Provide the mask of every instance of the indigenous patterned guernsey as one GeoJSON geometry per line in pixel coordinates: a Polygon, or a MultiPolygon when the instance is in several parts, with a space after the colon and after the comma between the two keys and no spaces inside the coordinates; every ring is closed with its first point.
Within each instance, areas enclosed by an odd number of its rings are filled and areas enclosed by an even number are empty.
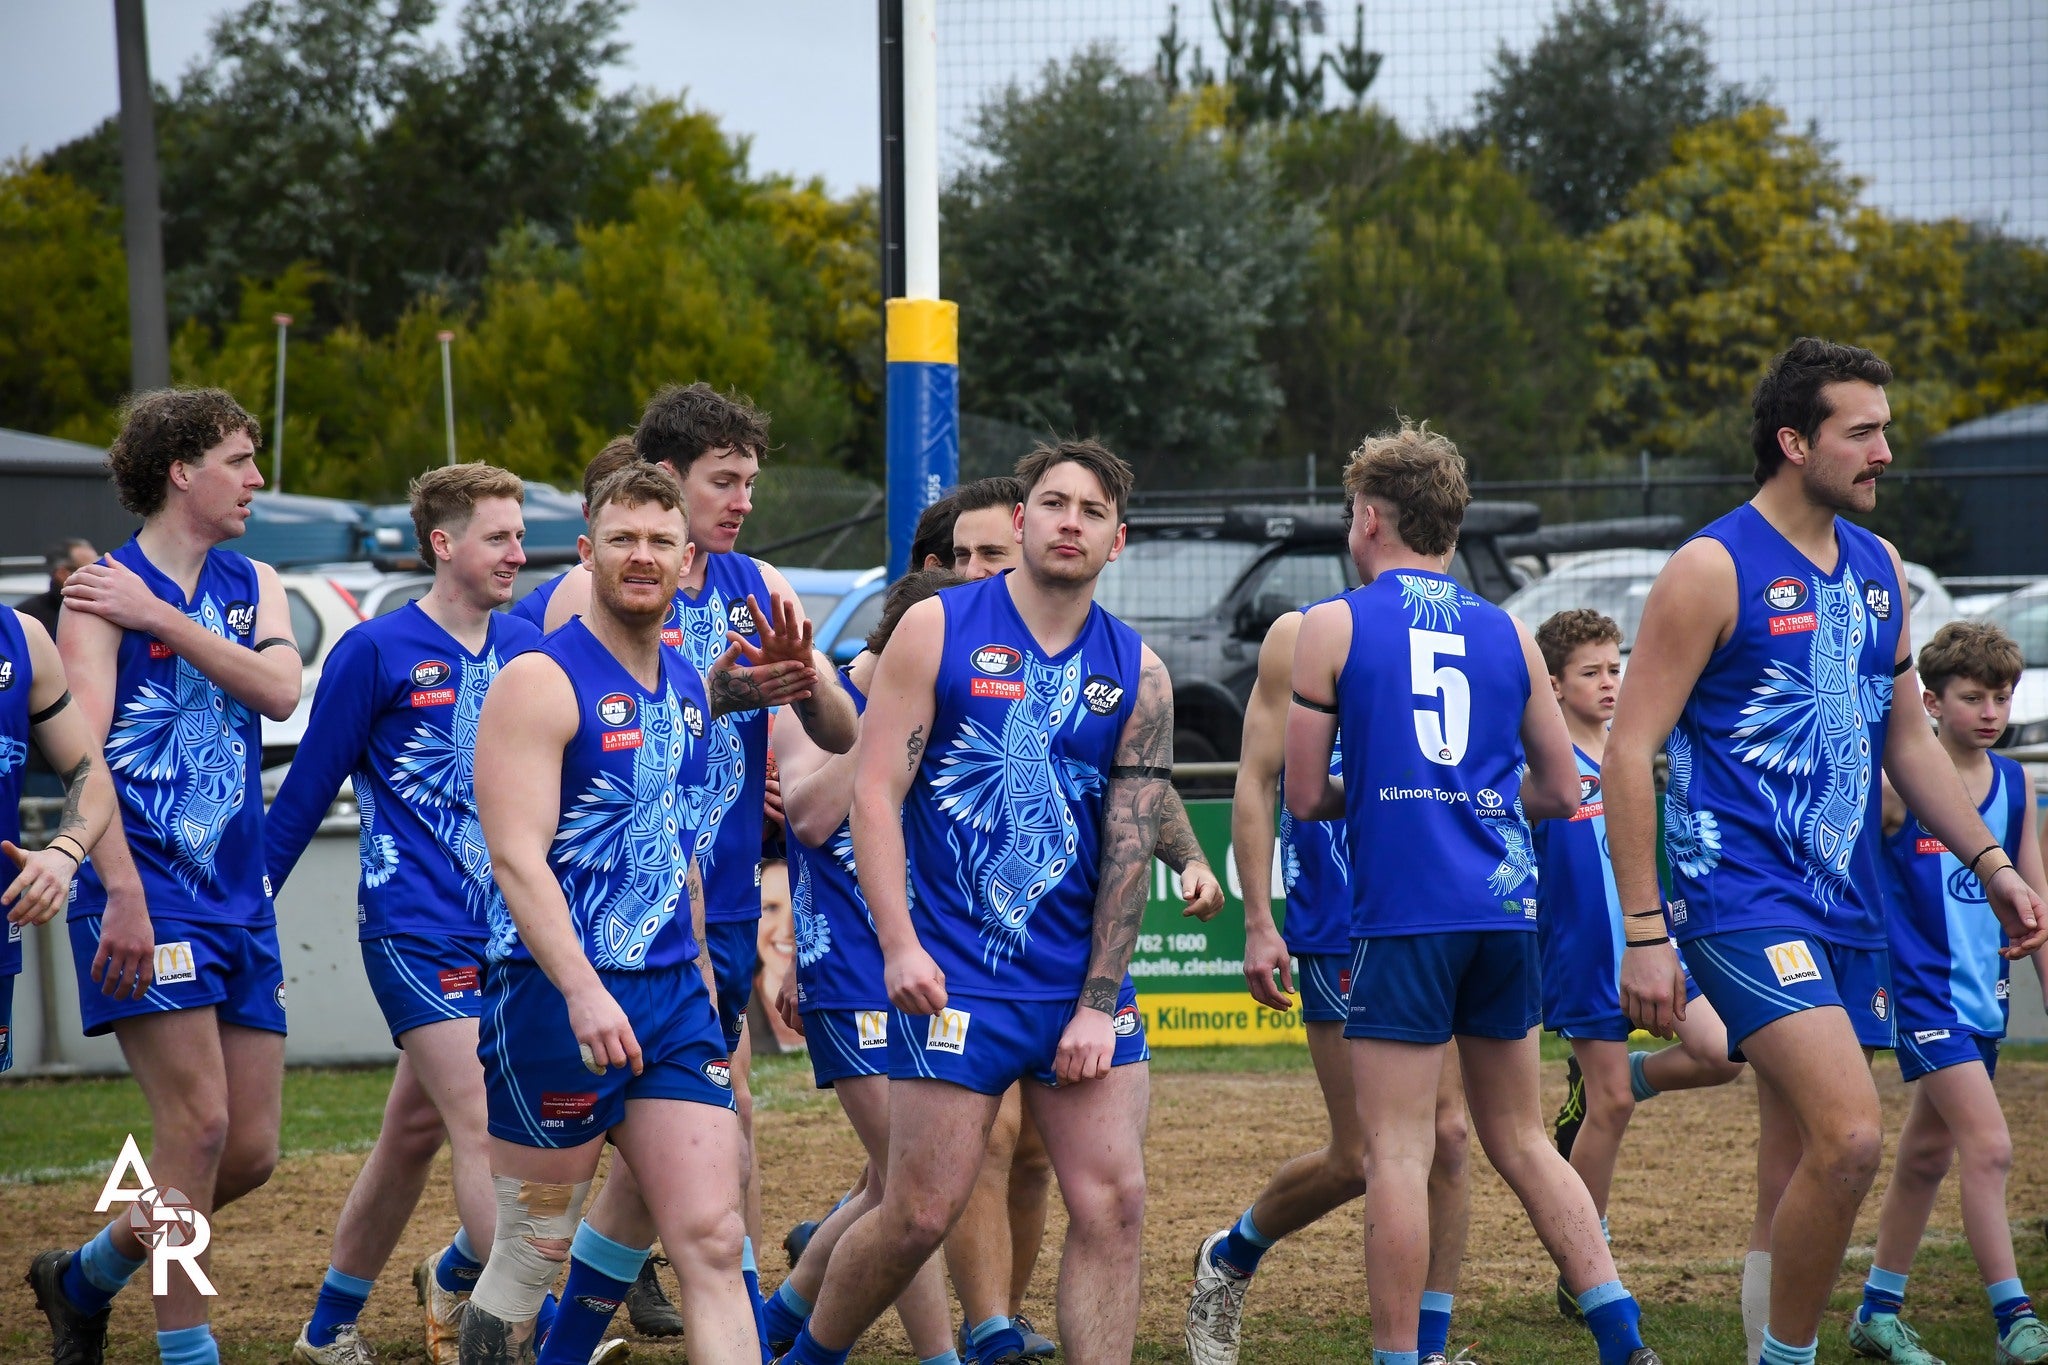
{"type": "Polygon", "coordinates": [[[1041,650],[1013,604],[1007,573],[939,592],[945,623],[931,735],[904,810],[913,920],[920,942],[944,972],[949,994],[1023,1001],[1075,1001],[1080,995],[1089,959],[1098,879],[1100,826],[1107,775],[1137,696],[1144,648],[1138,634],[1097,604],[1074,642],[1056,654],[1041,650]]]}
{"type": "Polygon", "coordinates": [[[1678,940],[1752,930],[1802,930],[1840,947],[1880,950],[1885,944],[1879,851],[1881,784],[1878,773],[1893,701],[1893,676],[1900,631],[1908,609],[1885,546],[1871,533],[1837,517],[1838,563],[1824,574],[1747,503],[1698,532],[1723,544],[1736,567],[1739,615],[1733,632],[1704,668],[1668,741],[1670,776],[1663,836],[1674,883],[1670,919],[1678,940]]]}
{"type": "MultiPolygon", "coordinates": [[[[1297,821],[1282,803],[1279,814],[1277,872],[1286,899],[1282,932],[1286,948],[1296,962],[1302,1021],[1310,1023],[1336,1023],[1347,1018],[1350,969],[1351,862],[1348,830],[1344,820],[1297,821]]],[[[1343,777],[1341,736],[1332,746],[1330,770],[1332,777],[1343,777]]],[[[1279,777],[1283,792],[1285,783],[1284,769],[1279,777]]]]}
{"type": "Polygon", "coordinates": [[[1341,740],[1347,768],[1345,816],[1353,858],[1351,934],[1371,938],[1492,930],[1534,931],[1536,924],[1536,860],[1520,797],[1523,756],[1521,729],[1530,688],[1525,654],[1511,618],[1443,574],[1401,568],[1345,595],[1353,617],[1350,652],[1336,683],[1341,740]]]}
{"type": "MultiPolygon", "coordinates": [[[[31,735],[29,698],[33,685],[33,669],[20,619],[12,607],[0,605],[0,838],[20,844],[19,805],[31,735]]],[[[9,923],[0,939],[0,1073],[12,1068],[11,1008],[14,979],[22,970],[22,926],[9,923]]]]}
{"type": "MultiPolygon", "coordinates": [[[[1902,1054],[1910,1041],[1924,1044],[1942,1041],[1929,1035],[1940,1032],[1994,1039],[2004,1036],[2009,1015],[2009,962],[1998,954],[2007,940],[1988,904],[1984,888],[1958,858],[1909,814],[1903,828],[1883,841],[1900,890],[1887,918],[1902,1054]]],[[[2020,764],[1999,754],[1990,754],[1994,780],[1979,810],[1993,836],[2016,863],[2024,824],[2031,808],[2029,779],[2020,764]]]]}
{"type": "Polygon", "coordinates": [[[344,776],[351,776],[361,816],[358,928],[363,941],[407,933],[483,940],[489,936],[488,909],[496,894],[474,800],[475,737],[487,689],[503,664],[540,641],[537,630],[503,613],[491,613],[483,652],[473,656],[415,603],[344,632],[325,664],[314,710],[320,724],[309,729],[269,815],[269,867],[273,884],[281,887],[316,830],[344,776]]]}
{"type": "MultiPolygon", "coordinates": [[[[119,813],[153,920],[167,916],[189,923],[261,927],[275,924],[264,856],[260,717],[166,645],[138,632],[124,631],[119,645],[111,722],[104,750],[120,800],[119,813]]],[[[138,574],[154,594],[215,635],[252,647],[260,588],[254,563],[237,551],[210,549],[191,598],[151,563],[133,538],[108,556],[138,574]]],[[[97,917],[105,910],[106,892],[89,858],[77,875],[70,919],[97,917]]]]}
{"type": "MultiPolygon", "coordinates": [[[[578,729],[562,757],[559,828],[549,851],[549,863],[561,882],[576,932],[590,961],[603,972],[655,971],[694,962],[699,949],[691,932],[685,881],[691,844],[698,832],[686,817],[689,798],[703,784],[708,710],[700,678],[671,651],[660,654],[663,676],[659,691],[646,691],[577,617],[546,637],[539,648],[561,666],[577,696],[578,729]]],[[[492,961],[532,962],[501,897],[493,901],[490,918],[492,961]]]]}
{"type": "MultiPolygon", "coordinates": [[[[881,1010],[887,1007],[881,954],[873,922],[857,884],[849,816],[820,848],[814,849],[793,836],[789,840],[798,1001],[802,1010],[881,1010]]],[[[858,711],[864,713],[866,699],[843,668],[840,679],[858,711]]]]}

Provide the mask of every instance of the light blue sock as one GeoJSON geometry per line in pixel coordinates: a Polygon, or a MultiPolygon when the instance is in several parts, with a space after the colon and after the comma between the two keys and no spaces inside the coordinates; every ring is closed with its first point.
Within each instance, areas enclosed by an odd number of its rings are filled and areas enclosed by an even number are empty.
{"type": "Polygon", "coordinates": [[[1433,1353],[1446,1354],[1453,1306],[1453,1295],[1425,1290],[1421,1299],[1417,1341],[1418,1353],[1425,1356],[1433,1353]]]}
{"type": "Polygon", "coordinates": [[[156,1337],[161,1365],[219,1365],[219,1350],[208,1324],[203,1323],[192,1327],[157,1332],[156,1337]]]}
{"type": "Polygon", "coordinates": [[[356,1323],[365,1307],[373,1286],[372,1280],[350,1276],[330,1265],[326,1272],[310,1319],[305,1330],[307,1340],[315,1348],[331,1346],[340,1327],[356,1323]]]}
{"type": "Polygon", "coordinates": [[[978,1362],[1007,1352],[1014,1353],[1021,1352],[1023,1345],[1022,1335],[1008,1316],[995,1315],[973,1326],[968,1333],[969,1358],[978,1362]]]}
{"type": "Polygon", "coordinates": [[[1884,1314],[1896,1315],[1901,1311],[1908,1282],[1907,1275],[1888,1270],[1873,1264],[1866,1279],[1862,1302],[1857,1311],[1858,1321],[1868,1322],[1873,1315],[1884,1314]]]}
{"type": "Polygon", "coordinates": [[[146,1264],[147,1256],[132,1260],[122,1255],[112,1244],[110,1227],[105,1227],[74,1254],[62,1277],[62,1291],[74,1307],[87,1314],[95,1314],[106,1308],[129,1279],[146,1264]]]}
{"type": "Polygon", "coordinates": [[[1815,1365],[1817,1357],[1817,1340],[1802,1347],[1788,1346],[1776,1340],[1766,1328],[1759,1365],[1815,1365]]]}
{"type": "Polygon", "coordinates": [[[1633,1098],[1639,1103],[1662,1093],[1648,1081],[1645,1072],[1645,1063],[1652,1054],[1646,1051],[1631,1051],[1629,1055],[1629,1066],[1633,1098]]]}
{"type": "Polygon", "coordinates": [[[568,1274],[554,1319],[548,1327],[537,1355],[540,1365],[566,1362],[581,1365],[589,1359],[646,1261],[652,1248],[634,1248],[612,1240],[581,1220],[572,1239],[568,1274]]]}
{"type": "Polygon", "coordinates": [[[1221,1267],[1234,1270],[1247,1277],[1255,1272],[1264,1253],[1274,1245],[1274,1239],[1266,1236],[1257,1229],[1252,1217],[1252,1209],[1248,1208],[1212,1251],[1212,1261],[1221,1267]]]}
{"type": "Polygon", "coordinates": [[[2034,1316],[2035,1311],[2020,1279],[2015,1277],[1988,1285],[1986,1291],[1991,1304],[1998,1334],[2002,1339],[2020,1319],[2034,1316]]]}
{"type": "Polygon", "coordinates": [[[1372,1356],[1373,1365],[1419,1365],[1420,1356],[1418,1351],[1387,1351],[1375,1349],[1372,1356]]]}
{"type": "Polygon", "coordinates": [[[1604,1239],[1610,1246],[1612,1241],[1609,1220],[1605,1215],[1600,1220],[1600,1224],[1604,1239]]]}

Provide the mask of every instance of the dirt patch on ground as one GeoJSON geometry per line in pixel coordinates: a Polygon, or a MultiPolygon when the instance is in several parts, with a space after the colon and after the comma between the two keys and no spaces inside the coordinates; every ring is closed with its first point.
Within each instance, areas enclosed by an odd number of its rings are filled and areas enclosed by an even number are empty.
{"type": "MultiPolygon", "coordinates": [[[[1142,1337],[1162,1345],[1178,1342],[1189,1260],[1198,1241],[1244,1207],[1278,1163],[1322,1140],[1321,1106],[1309,1073],[1156,1076],[1154,1080],[1142,1337]]],[[[1753,1205],[1754,1092],[1740,1084],[1722,1091],[1665,1096],[1640,1108],[1616,1181],[1613,1221],[1617,1258],[1636,1293],[1649,1300],[1734,1299],[1753,1205]]],[[[293,1341],[325,1269],[332,1220],[363,1158],[354,1154],[299,1157],[285,1163],[266,1188],[218,1217],[213,1274],[221,1290],[213,1320],[231,1359],[260,1360],[247,1348],[293,1341]]],[[[794,1221],[826,1209],[858,1171],[859,1148],[835,1108],[794,1094],[763,1112],[760,1122],[768,1248],[762,1257],[771,1286],[783,1272],[779,1238],[794,1221]]],[[[97,1181],[0,1188],[0,1359],[44,1360],[46,1334],[18,1271],[34,1248],[73,1244],[92,1230],[97,1181]]],[[[1255,1311],[1320,1318],[1362,1312],[1366,1297],[1355,1206],[1280,1244],[1254,1290],[1255,1311]]],[[[1472,1222],[1463,1293],[1477,1296],[1545,1291],[1555,1275],[1508,1190],[1482,1161],[1475,1161],[1472,1222]]],[[[409,1269],[444,1242],[454,1223],[444,1166],[371,1302],[363,1332],[388,1362],[420,1359],[409,1269]]],[[[2010,1063],[2001,1068],[2000,1087],[2017,1148],[2009,1208],[2025,1237],[2048,1210],[2048,1063],[2010,1063]]],[[[111,1360],[154,1360],[147,1294],[129,1292],[115,1306],[111,1360]]],[[[1056,1202],[1030,1308],[1049,1324],[1062,1219],[1056,1202]]],[[[1890,1133],[1895,1136],[1908,1096],[1892,1063],[1877,1067],[1890,1133]]],[[[892,1317],[879,1326],[862,1350],[903,1358],[908,1352],[892,1317]]],[[[1953,1179],[1935,1213],[1936,1229],[1960,1232],[1953,1179]]],[[[1858,1222],[1857,1245],[1872,1243],[1883,1177],[1858,1222]]],[[[1553,1109],[1562,1093],[1562,1064],[1547,1064],[1545,1102],[1553,1109]]],[[[681,1360],[681,1345],[646,1343],[637,1358],[681,1360]]]]}

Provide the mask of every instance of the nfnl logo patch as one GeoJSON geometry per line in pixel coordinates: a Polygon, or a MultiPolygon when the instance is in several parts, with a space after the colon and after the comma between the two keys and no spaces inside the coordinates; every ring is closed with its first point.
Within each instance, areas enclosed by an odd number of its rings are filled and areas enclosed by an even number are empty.
{"type": "Polygon", "coordinates": [[[1810,945],[1805,940],[1795,940],[1769,946],[1765,949],[1767,960],[1780,986],[1822,980],[1822,975],[1813,957],[1810,945]]]}
{"type": "Polygon", "coordinates": [[[1116,1011],[1113,1022],[1113,1029],[1116,1036],[1121,1037],[1135,1036],[1139,1032],[1142,1022],[1137,1008],[1133,1005],[1127,1005],[1116,1011]]]}
{"type": "Polygon", "coordinates": [[[224,614],[226,623],[231,633],[238,635],[247,635],[253,631],[256,618],[256,606],[247,602],[235,602],[229,604],[224,614]]]}
{"type": "Polygon", "coordinates": [[[730,631],[743,635],[758,635],[758,625],[751,609],[746,601],[742,600],[731,603],[727,611],[727,624],[730,631]]]}
{"type": "Polygon", "coordinates": [[[1113,714],[1120,705],[1124,695],[1124,687],[1115,680],[1103,675],[1093,675],[1083,683],[1082,696],[1088,709],[1097,716],[1107,716],[1113,714]]]}
{"type": "Polygon", "coordinates": [[[1781,636],[1789,634],[1814,632],[1817,628],[1817,616],[1812,611],[1770,618],[1769,631],[1772,636],[1781,636]]]}
{"type": "Polygon", "coordinates": [[[976,697],[986,697],[1014,701],[1023,700],[1027,693],[1023,681],[976,677],[970,680],[970,695],[976,697]]]}
{"type": "Polygon", "coordinates": [[[731,1090],[730,1061],[725,1058],[715,1058],[705,1062],[701,1068],[702,1074],[714,1085],[722,1089],[731,1090]]]}
{"type": "Polygon", "coordinates": [[[971,664],[978,672],[993,676],[1006,676],[1017,671],[1021,667],[1022,657],[1020,651],[1007,646],[988,644],[974,651],[971,657],[971,664]]]}
{"type": "Polygon", "coordinates": [[[411,674],[412,685],[417,688],[437,688],[449,680],[453,672],[447,663],[437,660],[428,660],[415,664],[411,674]]]}
{"type": "Polygon", "coordinates": [[[606,725],[612,727],[624,726],[633,720],[637,711],[637,704],[634,698],[625,693],[615,692],[601,698],[597,707],[598,718],[606,725]]]}
{"type": "Polygon", "coordinates": [[[684,726],[694,738],[701,738],[704,730],[704,719],[702,709],[693,701],[686,699],[681,702],[681,713],[684,726]]]}
{"type": "Polygon", "coordinates": [[[1768,607],[1777,612],[1791,612],[1803,605],[1807,598],[1808,590],[1806,583],[1797,577],[1785,576],[1772,581],[1765,590],[1765,597],[1768,607]]]}

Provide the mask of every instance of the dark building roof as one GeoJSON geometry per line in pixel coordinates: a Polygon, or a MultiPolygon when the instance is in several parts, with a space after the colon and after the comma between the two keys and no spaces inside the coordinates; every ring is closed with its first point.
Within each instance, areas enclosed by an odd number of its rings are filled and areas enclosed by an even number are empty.
{"type": "Polygon", "coordinates": [[[1928,440],[1927,446],[1946,446],[1968,443],[2033,439],[2048,440],[2048,402],[2019,407],[1960,424],[1928,440]]]}

